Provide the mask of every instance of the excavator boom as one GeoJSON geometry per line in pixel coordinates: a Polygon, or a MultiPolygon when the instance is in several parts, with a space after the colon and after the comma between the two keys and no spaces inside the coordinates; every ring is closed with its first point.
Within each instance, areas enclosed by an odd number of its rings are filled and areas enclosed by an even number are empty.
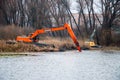
{"type": "Polygon", "coordinates": [[[25,37],[17,36],[16,41],[29,42],[27,43],[35,42],[39,41],[36,39],[39,34],[42,34],[46,32],[56,31],[61,30],[67,30],[70,36],[74,42],[76,46],[76,47],[80,52],[81,50],[81,49],[78,42],[76,37],[74,33],[69,24],[65,23],[63,26],[59,27],[50,28],[46,28],[38,30],[37,30],[33,33],[27,37],[25,37]]]}

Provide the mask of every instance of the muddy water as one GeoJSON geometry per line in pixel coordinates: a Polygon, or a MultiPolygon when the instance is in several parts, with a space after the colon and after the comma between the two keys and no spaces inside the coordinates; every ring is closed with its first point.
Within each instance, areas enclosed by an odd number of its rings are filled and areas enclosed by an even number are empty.
{"type": "Polygon", "coordinates": [[[32,53],[34,54],[38,54],[35,56],[10,56],[0,57],[0,80],[120,80],[120,52],[118,51],[109,51],[105,52],[101,51],[82,51],[81,53],[77,51],[68,51],[66,52],[50,52],[44,53],[46,52],[40,53],[32,53]]]}

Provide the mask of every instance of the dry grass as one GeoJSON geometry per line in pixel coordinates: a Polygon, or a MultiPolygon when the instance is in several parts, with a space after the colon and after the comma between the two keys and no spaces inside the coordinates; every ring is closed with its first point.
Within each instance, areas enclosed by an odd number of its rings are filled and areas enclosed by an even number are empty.
{"type": "Polygon", "coordinates": [[[30,33],[34,31],[34,29],[29,27],[23,27],[23,28],[13,25],[10,25],[6,26],[0,26],[0,40],[2,40],[15,39],[16,37],[16,36],[20,35],[24,35],[30,33]]]}
{"type": "MultiPolygon", "coordinates": [[[[44,47],[39,47],[35,45],[31,44],[20,43],[14,44],[6,44],[6,41],[4,40],[15,40],[16,38],[16,36],[21,35],[25,35],[27,34],[35,31],[33,28],[27,27],[22,28],[14,25],[9,25],[7,26],[1,26],[0,29],[0,52],[35,52],[40,51],[38,52],[43,51],[60,51],[67,50],[76,49],[76,48],[73,42],[70,38],[61,39],[61,38],[45,37],[45,34],[41,39],[40,37],[40,42],[43,43],[51,45],[54,45],[55,47],[55,48],[53,47],[48,46],[50,47],[48,47],[44,46],[46,47],[42,46],[44,47]]],[[[81,43],[84,43],[80,41],[78,41],[81,43]]]]}
{"type": "Polygon", "coordinates": [[[117,47],[113,46],[115,47],[111,46],[108,46],[110,47],[104,47],[100,50],[106,51],[107,50],[120,50],[120,47],[115,46],[117,47]]]}
{"type": "Polygon", "coordinates": [[[51,52],[55,51],[59,51],[59,49],[49,46],[40,46],[42,47],[38,46],[37,46],[31,43],[22,43],[10,44],[6,44],[6,41],[0,41],[0,52],[41,52],[45,51],[46,52],[51,51],[51,52]]]}
{"type": "MultiPolygon", "coordinates": [[[[63,38],[65,39],[61,38],[57,37],[58,38],[52,37],[47,37],[43,40],[38,41],[41,43],[50,44],[54,44],[55,47],[61,50],[76,50],[76,46],[75,45],[71,38],[63,38]]],[[[78,40],[79,43],[82,48],[84,45],[84,41],[80,40],[78,40]]]]}
{"type": "Polygon", "coordinates": [[[21,43],[13,44],[6,44],[6,41],[0,41],[0,52],[21,52],[30,51],[34,51],[35,50],[33,46],[34,45],[21,43]]]}
{"type": "Polygon", "coordinates": [[[44,52],[53,51],[51,52],[55,51],[59,51],[72,50],[76,50],[76,47],[71,39],[67,38],[66,39],[54,38],[50,37],[46,37],[44,40],[40,40],[39,43],[46,44],[49,46],[37,46],[33,44],[23,43],[10,44],[6,44],[6,41],[2,40],[0,40],[0,52],[37,52],[46,51],[44,52]]]}
{"type": "MultiPolygon", "coordinates": [[[[47,37],[43,40],[40,40],[39,43],[46,44],[49,46],[39,46],[32,44],[28,43],[30,44],[26,43],[22,43],[10,44],[6,44],[6,41],[2,40],[0,40],[0,52],[50,52],[61,51],[72,50],[76,50],[76,47],[71,39],[67,38],[68,39],[64,39],[56,38],[47,37]]],[[[120,50],[120,47],[104,47],[102,48],[100,49],[102,50],[120,50]]],[[[80,46],[83,47],[84,47],[84,42],[80,40],[79,39],[80,46]]],[[[86,47],[88,47],[87,45],[86,47]]]]}
{"type": "MultiPolygon", "coordinates": [[[[73,42],[71,38],[63,38],[65,39],[61,38],[57,37],[58,38],[54,37],[45,37],[45,36],[44,34],[41,38],[40,36],[40,41],[38,42],[51,45],[54,45],[54,47],[50,46],[44,46],[40,47],[33,44],[20,43],[14,44],[6,44],[6,43],[5,39],[6,40],[12,39],[13,40],[17,37],[15,36],[27,34],[36,31],[32,28],[28,27],[23,27],[25,28],[18,27],[14,25],[7,25],[9,26],[0,27],[0,52],[37,52],[46,51],[44,52],[53,51],[59,51],[72,50],[76,50],[76,47],[73,42]]],[[[85,47],[91,49],[90,46],[84,44],[85,42],[83,40],[79,39],[78,41],[81,47],[85,47]]],[[[103,47],[102,50],[120,50],[120,47],[103,47]]],[[[119,44],[117,42],[113,45],[116,46],[114,45],[119,44]]],[[[116,41],[118,41],[117,39],[116,41]]]]}

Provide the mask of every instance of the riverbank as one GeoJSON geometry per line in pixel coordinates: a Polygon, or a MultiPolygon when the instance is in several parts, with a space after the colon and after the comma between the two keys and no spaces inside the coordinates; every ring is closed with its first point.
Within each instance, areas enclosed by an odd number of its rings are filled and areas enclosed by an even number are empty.
{"type": "Polygon", "coordinates": [[[74,44],[71,40],[67,39],[69,40],[65,39],[67,40],[53,39],[44,39],[46,40],[41,40],[37,43],[28,43],[18,42],[12,43],[8,43],[8,41],[4,40],[0,40],[0,52],[55,52],[69,50],[75,50],[76,48],[74,44]]]}
{"type": "Polygon", "coordinates": [[[44,52],[51,51],[58,51],[57,48],[56,48],[49,46],[43,46],[45,45],[41,46],[37,46],[36,44],[30,43],[21,43],[23,42],[17,43],[19,42],[11,44],[7,44],[6,41],[0,41],[0,52],[37,52],[46,51],[44,52]]]}
{"type": "MultiPolygon", "coordinates": [[[[71,39],[65,39],[65,40],[57,38],[58,39],[52,38],[53,39],[47,38],[49,39],[40,40],[39,43],[25,43],[21,42],[11,43],[9,44],[5,42],[8,42],[4,40],[0,40],[0,54],[4,52],[19,52],[17,53],[22,52],[59,52],[69,50],[76,50],[76,47],[71,39]]],[[[83,41],[81,41],[79,40],[80,45],[82,49],[87,50],[104,50],[102,51],[109,50],[120,50],[120,47],[116,47],[112,46],[106,47],[105,46],[100,48],[91,48],[88,46],[84,46],[84,45],[83,41]]]]}

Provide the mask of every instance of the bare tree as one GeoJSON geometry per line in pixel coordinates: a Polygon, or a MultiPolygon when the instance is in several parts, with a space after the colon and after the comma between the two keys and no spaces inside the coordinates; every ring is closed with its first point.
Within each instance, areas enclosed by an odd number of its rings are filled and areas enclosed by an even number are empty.
{"type": "Polygon", "coordinates": [[[10,23],[8,17],[7,7],[6,4],[6,0],[0,0],[0,14],[1,18],[0,23],[3,24],[9,24],[10,23]]]}
{"type": "Polygon", "coordinates": [[[111,33],[111,29],[113,26],[115,20],[119,17],[120,17],[120,0],[101,0],[102,12],[103,18],[102,27],[101,40],[104,45],[109,46],[111,44],[112,40],[111,33]]]}
{"type": "Polygon", "coordinates": [[[89,38],[89,37],[92,33],[94,30],[95,29],[97,28],[96,23],[97,25],[96,19],[97,21],[96,16],[97,16],[94,10],[94,6],[93,8],[94,4],[94,0],[77,0],[78,5],[79,4],[77,8],[77,9],[79,13],[78,21],[78,25],[81,26],[82,31],[84,31],[84,36],[88,38],[89,38]]]}

